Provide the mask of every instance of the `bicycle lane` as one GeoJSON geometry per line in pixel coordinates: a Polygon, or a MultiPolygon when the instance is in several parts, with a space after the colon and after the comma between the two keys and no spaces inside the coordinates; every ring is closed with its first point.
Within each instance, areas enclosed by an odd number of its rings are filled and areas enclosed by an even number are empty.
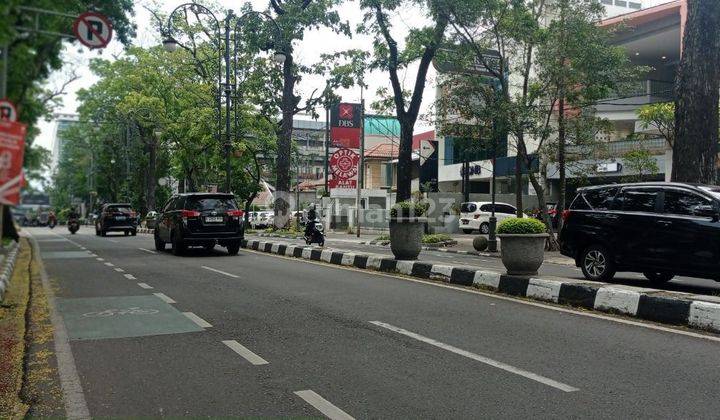
{"type": "Polygon", "coordinates": [[[213,328],[192,312],[191,302],[177,302],[157,289],[142,289],[110,255],[124,253],[123,245],[105,241],[101,242],[93,237],[64,235],[45,230],[33,229],[31,233],[38,246],[74,360],[90,416],[115,416],[213,414],[250,415],[309,415],[307,408],[287,395],[287,389],[269,390],[255,382],[263,375],[262,370],[248,363],[242,363],[207,331],[213,328]]]}

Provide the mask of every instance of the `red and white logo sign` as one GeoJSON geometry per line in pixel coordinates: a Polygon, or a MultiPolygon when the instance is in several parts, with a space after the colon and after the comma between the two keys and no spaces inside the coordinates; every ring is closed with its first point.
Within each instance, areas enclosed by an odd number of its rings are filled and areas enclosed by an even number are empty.
{"type": "Polygon", "coordinates": [[[83,44],[91,48],[102,48],[108,45],[112,37],[112,25],[106,16],[95,12],[85,12],[77,18],[73,25],[73,31],[78,40],[83,44]]]}
{"type": "Polygon", "coordinates": [[[0,99],[0,120],[10,121],[13,122],[17,121],[17,111],[13,103],[7,99],[0,99]]]}
{"type": "Polygon", "coordinates": [[[24,181],[22,171],[26,131],[26,125],[20,123],[0,120],[0,204],[13,205],[18,205],[20,197],[20,190],[24,181]]]}
{"type": "Polygon", "coordinates": [[[349,149],[343,148],[336,151],[331,157],[329,163],[331,171],[335,178],[341,180],[348,180],[354,178],[358,172],[358,165],[360,157],[359,154],[349,149]]]}
{"type": "Polygon", "coordinates": [[[353,119],[354,105],[352,104],[340,104],[339,107],[339,118],[344,119],[353,119]]]}

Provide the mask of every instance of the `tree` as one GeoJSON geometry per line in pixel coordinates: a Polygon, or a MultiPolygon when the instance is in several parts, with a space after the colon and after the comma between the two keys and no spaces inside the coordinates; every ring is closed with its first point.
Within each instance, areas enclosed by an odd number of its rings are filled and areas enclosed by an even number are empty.
{"type": "MultiPolygon", "coordinates": [[[[460,88],[450,92],[464,110],[473,112],[468,97],[477,96],[485,105],[482,110],[475,113],[478,119],[494,121],[496,139],[505,130],[510,133],[520,162],[529,169],[537,158],[556,156],[561,171],[565,171],[565,154],[567,139],[572,138],[586,144],[602,124],[592,116],[592,104],[615,90],[620,90],[635,74],[623,49],[609,45],[609,34],[594,23],[601,17],[602,6],[594,0],[519,0],[515,1],[469,0],[447,8],[456,52],[448,56],[450,60],[459,60],[460,69],[470,64],[479,66],[494,82],[479,80],[477,73],[469,72],[461,77],[460,88]],[[534,147],[537,153],[530,153],[530,147],[534,147]]],[[[552,233],[552,225],[546,210],[544,185],[535,173],[528,171],[528,177],[536,192],[548,230],[552,233]]],[[[550,241],[555,246],[554,234],[550,241]]]]}
{"type": "Polygon", "coordinates": [[[449,22],[447,13],[441,11],[445,6],[445,0],[361,0],[360,5],[366,12],[360,32],[374,34],[374,58],[371,67],[388,71],[395,111],[401,130],[398,161],[397,190],[397,202],[411,199],[412,165],[412,138],[422,102],[429,67],[444,39],[444,34],[449,22]],[[427,26],[411,28],[402,50],[391,31],[393,29],[389,14],[412,8],[425,8],[426,14],[431,23],[427,26]],[[407,99],[408,92],[404,89],[399,72],[407,69],[411,64],[418,62],[412,92],[407,99]]]}
{"type": "Polygon", "coordinates": [[[683,41],[682,55],[676,80],[675,91],[675,139],[672,172],[672,180],[681,182],[716,183],[718,143],[718,110],[720,78],[720,3],[714,0],[690,0],[688,4],[688,12],[683,41]]]}
{"type": "Polygon", "coordinates": [[[303,75],[312,72],[311,68],[298,62],[295,54],[294,43],[303,39],[306,30],[326,27],[339,34],[351,35],[348,23],[342,22],[338,13],[334,8],[343,0],[269,0],[269,12],[273,13],[281,29],[280,49],[286,56],[282,70],[282,93],[279,103],[280,112],[282,116],[279,126],[278,135],[276,188],[274,209],[275,213],[275,225],[282,228],[289,220],[289,203],[287,199],[290,189],[291,160],[293,119],[298,112],[313,110],[322,101],[312,94],[306,101],[304,105],[300,106],[301,98],[294,92],[303,75]]]}
{"type": "Polygon", "coordinates": [[[635,173],[625,178],[627,182],[642,182],[647,181],[646,176],[656,174],[660,171],[656,161],[653,156],[648,150],[642,149],[638,149],[626,153],[623,157],[626,168],[635,173]]]}
{"type": "Polygon", "coordinates": [[[670,101],[665,103],[657,103],[645,105],[640,108],[637,113],[639,119],[643,125],[643,128],[647,129],[651,127],[657,129],[661,136],[666,142],[668,147],[673,151],[675,146],[675,105],[670,101]]]}
{"type": "MultiPolygon", "coordinates": [[[[39,179],[43,166],[47,165],[48,152],[33,144],[38,132],[36,125],[40,118],[51,116],[54,108],[59,104],[59,99],[69,83],[78,78],[74,75],[70,75],[65,83],[55,90],[42,87],[52,71],[59,70],[64,64],[60,58],[64,40],[56,36],[41,34],[30,34],[26,36],[20,36],[15,29],[16,24],[27,23],[27,12],[20,11],[16,6],[27,6],[45,10],[57,10],[58,4],[50,0],[7,0],[0,3],[0,45],[7,44],[9,52],[7,98],[14,102],[18,108],[19,120],[29,125],[24,162],[26,173],[30,179],[39,179]]],[[[111,20],[117,37],[123,44],[128,44],[135,32],[135,26],[130,22],[133,6],[132,0],[102,0],[98,1],[78,0],[71,0],[62,2],[63,11],[78,14],[90,9],[103,13],[111,20]]],[[[71,33],[72,19],[54,16],[41,19],[43,30],[59,32],[71,33]]]]}

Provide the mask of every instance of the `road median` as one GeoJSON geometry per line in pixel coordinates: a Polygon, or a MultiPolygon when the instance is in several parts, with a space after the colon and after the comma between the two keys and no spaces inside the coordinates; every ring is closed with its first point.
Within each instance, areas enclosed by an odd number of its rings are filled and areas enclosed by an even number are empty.
{"type": "Polygon", "coordinates": [[[282,242],[247,239],[243,241],[243,246],[248,249],[290,257],[310,260],[374,271],[399,274],[427,280],[432,280],[491,291],[513,296],[637,318],[654,322],[698,329],[713,332],[720,332],[720,298],[713,296],[703,296],[661,290],[562,278],[529,277],[508,275],[476,267],[459,266],[419,261],[402,261],[383,255],[336,249],[297,245],[282,242]]]}

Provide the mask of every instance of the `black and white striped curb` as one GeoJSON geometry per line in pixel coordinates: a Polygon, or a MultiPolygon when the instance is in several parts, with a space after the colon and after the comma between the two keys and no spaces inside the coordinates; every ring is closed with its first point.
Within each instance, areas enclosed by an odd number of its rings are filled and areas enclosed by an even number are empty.
{"type": "Polygon", "coordinates": [[[137,233],[142,234],[152,234],[154,233],[154,229],[141,228],[137,228],[137,233]]]}
{"type": "Polygon", "coordinates": [[[0,302],[2,302],[5,292],[8,288],[11,280],[17,257],[19,250],[19,245],[13,241],[9,247],[10,248],[3,261],[0,270],[0,302]]]}
{"type": "MultiPolygon", "coordinates": [[[[423,245],[420,247],[424,250],[443,252],[456,254],[469,255],[491,257],[500,256],[492,253],[486,253],[474,251],[460,250],[445,248],[444,245],[423,245]]],[[[386,240],[380,241],[375,240],[371,241],[362,241],[357,243],[364,245],[386,246],[390,246],[390,240],[384,241],[386,240]]],[[[454,240],[452,244],[457,244],[454,240]]]]}
{"type": "Polygon", "coordinates": [[[254,250],[286,256],[326,262],[332,264],[391,273],[398,273],[423,279],[437,280],[453,284],[490,290],[514,296],[635,317],[654,322],[692,327],[720,333],[720,303],[700,299],[697,295],[570,279],[548,279],[506,275],[495,272],[467,267],[435,264],[418,261],[408,261],[396,260],[383,255],[358,253],[347,251],[256,240],[243,240],[243,247],[254,250]]]}

